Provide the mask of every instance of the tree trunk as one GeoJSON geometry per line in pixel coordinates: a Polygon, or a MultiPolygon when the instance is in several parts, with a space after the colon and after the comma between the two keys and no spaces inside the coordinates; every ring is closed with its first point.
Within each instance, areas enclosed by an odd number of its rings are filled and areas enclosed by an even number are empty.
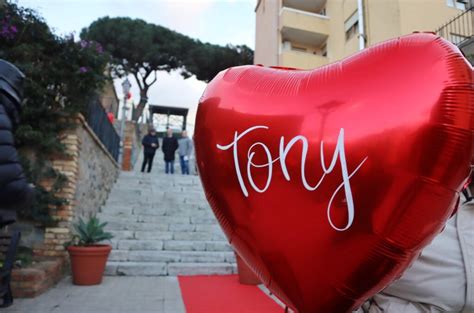
{"type": "Polygon", "coordinates": [[[140,93],[140,101],[138,105],[134,111],[132,118],[133,121],[138,122],[138,120],[141,116],[148,101],[147,95],[147,91],[145,90],[141,90],[140,93]]]}

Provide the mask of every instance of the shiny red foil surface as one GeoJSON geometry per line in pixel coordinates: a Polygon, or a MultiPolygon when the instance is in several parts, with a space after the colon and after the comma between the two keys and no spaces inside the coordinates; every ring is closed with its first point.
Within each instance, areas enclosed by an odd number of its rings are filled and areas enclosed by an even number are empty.
{"type": "Polygon", "coordinates": [[[347,312],[359,306],[366,299],[381,290],[402,274],[420,252],[441,230],[455,208],[460,191],[470,172],[473,122],[473,93],[472,68],[454,45],[432,34],[413,34],[388,41],[372,47],[339,62],[310,71],[276,69],[253,66],[231,68],[220,73],[209,84],[200,101],[196,123],[195,135],[197,163],[208,201],[232,246],[260,278],[281,300],[300,313],[333,312],[347,312]]]}

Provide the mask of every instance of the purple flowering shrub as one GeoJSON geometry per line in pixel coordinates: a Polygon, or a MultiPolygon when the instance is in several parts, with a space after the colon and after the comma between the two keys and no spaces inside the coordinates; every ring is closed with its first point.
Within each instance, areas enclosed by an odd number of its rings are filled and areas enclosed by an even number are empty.
{"type": "Polygon", "coordinates": [[[63,153],[64,147],[57,138],[60,133],[72,126],[68,118],[80,112],[85,113],[87,105],[108,79],[107,68],[109,57],[103,50],[102,46],[92,41],[75,41],[73,35],[61,37],[54,34],[44,20],[33,10],[21,7],[14,3],[8,2],[0,8],[0,57],[16,65],[26,75],[23,110],[21,116],[21,123],[15,134],[16,145],[27,149],[35,154],[35,160],[24,159],[24,166],[29,178],[37,187],[36,202],[31,210],[19,213],[25,218],[47,224],[52,222],[48,212],[64,204],[64,200],[54,195],[61,189],[66,179],[52,169],[46,161],[51,154],[63,153]],[[40,182],[50,178],[55,182],[52,190],[46,190],[40,187],[40,182]]]}

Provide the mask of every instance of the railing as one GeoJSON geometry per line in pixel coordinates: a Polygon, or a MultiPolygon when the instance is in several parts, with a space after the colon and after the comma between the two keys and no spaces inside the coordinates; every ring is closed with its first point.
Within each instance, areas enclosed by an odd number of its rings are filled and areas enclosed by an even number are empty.
{"type": "Polygon", "coordinates": [[[87,115],[87,122],[96,135],[101,141],[106,148],[116,161],[118,161],[119,152],[120,146],[120,138],[111,122],[109,120],[106,112],[98,99],[90,102],[88,106],[87,115]]]}
{"type": "Polygon", "coordinates": [[[328,19],[330,18],[326,15],[323,15],[323,14],[306,11],[289,7],[287,7],[283,6],[280,10],[280,16],[281,16],[283,12],[287,11],[295,13],[302,14],[307,16],[320,18],[324,19],[328,19]]]}
{"type": "Polygon", "coordinates": [[[459,45],[468,40],[474,35],[474,24],[473,7],[471,7],[449,21],[438,29],[437,28],[436,33],[440,36],[457,45],[459,45]]]}

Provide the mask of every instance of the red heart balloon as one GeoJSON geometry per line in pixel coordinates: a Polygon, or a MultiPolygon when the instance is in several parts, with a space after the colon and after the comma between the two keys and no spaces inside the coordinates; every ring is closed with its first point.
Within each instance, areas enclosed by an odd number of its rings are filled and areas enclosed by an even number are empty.
{"type": "Polygon", "coordinates": [[[470,171],[473,113],[472,69],[455,46],[432,34],[413,34],[376,45],[342,61],[311,71],[297,71],[248,66],[232,68],[222,72],[209,84],[199,103],[195,133],[197,163],[208,201],[233,247],[270,289],[289,306],[301,313],[350,311],[398,277],[442,228],[454,209],[461,189],[470,171]]]}

